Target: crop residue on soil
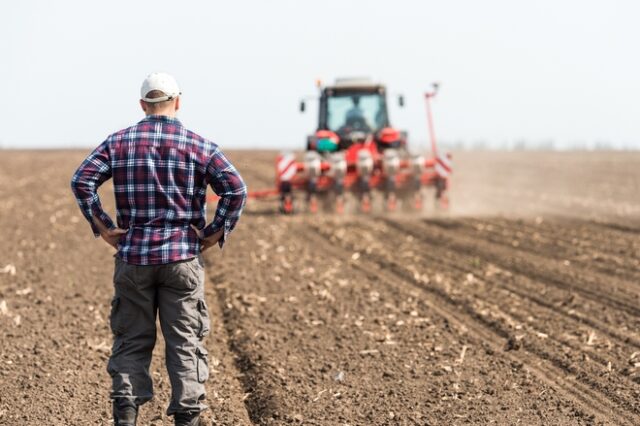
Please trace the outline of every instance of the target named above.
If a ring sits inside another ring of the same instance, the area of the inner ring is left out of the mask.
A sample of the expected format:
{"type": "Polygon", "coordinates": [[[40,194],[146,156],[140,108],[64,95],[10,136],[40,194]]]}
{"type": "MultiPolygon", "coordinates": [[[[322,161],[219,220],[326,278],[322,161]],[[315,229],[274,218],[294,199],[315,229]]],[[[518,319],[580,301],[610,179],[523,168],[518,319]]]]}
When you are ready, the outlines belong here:
{"type": "MultiPolygon", "coordinates": [[[[315,424],[319,425],[464,424],[640,424],[640,166],[640,154],[535,154],[535,159],[520,153],[461,153],[454,156],[456,164],[451,216],[280,216],[272,214],[274,203],[251,203],[224,251],[207,252],[208,294],[213,330],[207,341],[210,357],[207,419],[223,425],[315,424]]],[[[108,318],[113,267],[112,250],[93,239],[68,189],[69,177],[86,152],[3,151],[0,155],[0,342],[0,425],[110,425],[106,362],[110,349],[108,318]]],[[[164,414],[170,391],[160,338],[151,365],[157,395],[141,410],[140,424],[171,424],[164,414]]],[[[274,152],[235,152],[230,154],[252,189],[271,186],[274,152]]],[[[109,185],[101,191],[106,207],[114,211],[109,185]]]]}

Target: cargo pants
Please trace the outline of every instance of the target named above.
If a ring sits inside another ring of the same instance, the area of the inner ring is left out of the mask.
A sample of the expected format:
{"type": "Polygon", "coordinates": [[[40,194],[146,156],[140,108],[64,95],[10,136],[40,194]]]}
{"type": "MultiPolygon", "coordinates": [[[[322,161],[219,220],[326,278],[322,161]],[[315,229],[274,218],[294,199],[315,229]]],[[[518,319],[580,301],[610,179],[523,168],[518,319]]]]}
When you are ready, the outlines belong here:
{"type": "Polygon", "coordinates": [[[112,378],[112,398],[120,404],[138,406],[150,400],[153,396],[152,379],[149,369],[156,340],[156,315],[159,315],[160,325],[166,344],[166,365],[172,388],[171,400],[167,410],[167,416],[180,412],[199,412],[204,410],[205,389],[204,384],[209,375],[207,353],[201,340],[210,331],[210,321],[204,297],[204,268],[202,256],[191,259],[162,265],[131,265],[116,257],[114,275],[115,294],[112,303],[110,323],[114,338],[111,356],[108,363],[107,370],[112,378]]]}

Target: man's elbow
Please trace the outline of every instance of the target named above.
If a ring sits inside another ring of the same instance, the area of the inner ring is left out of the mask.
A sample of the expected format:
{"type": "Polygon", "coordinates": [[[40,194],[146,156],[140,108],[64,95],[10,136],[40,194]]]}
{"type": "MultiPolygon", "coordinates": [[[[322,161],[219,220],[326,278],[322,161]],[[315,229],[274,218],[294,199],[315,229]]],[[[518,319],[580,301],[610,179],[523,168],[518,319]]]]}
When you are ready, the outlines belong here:
{"type": "Polygon", "coordinates": [[[243,182],[243,185],[237,189],[234,193],[234,197],[236,201],[241,207],[242,209],[245,205],[248,197],[248,191],[247,187],[243,182]]]}
{"type": "Polygon", "coordinates": [[[70,182],[70,187],[73,193],[76,194],[78,193],[79,186],[79,182],[78,178],[76,174],[74,174],[71,179],[70,182]]]}
{"type": "Polygon", "coordinates": [[[84,188],[86,188],[86,184],[82,178],[82,177],[77,171],[72,177],[70,181],[70,185],[72,192],[76,195],[82,193],[84,188]]]}
{"type": "Polygon", "coordinates": [[[242,199],[242,205],[244,206],[248,197],[248,190],[246,184],[243,183],[243,184],[240,190],[239,191],[239,195],[242,199]]]}
{"type": "Polygon", "coordinates": [[[76,172],[72,177],[70,182],[70,186],[73,193],[77,198],[81,197],[86,196],[92,192],[92,186],[90,181],[83,177],[80,173],[76,172]]]}

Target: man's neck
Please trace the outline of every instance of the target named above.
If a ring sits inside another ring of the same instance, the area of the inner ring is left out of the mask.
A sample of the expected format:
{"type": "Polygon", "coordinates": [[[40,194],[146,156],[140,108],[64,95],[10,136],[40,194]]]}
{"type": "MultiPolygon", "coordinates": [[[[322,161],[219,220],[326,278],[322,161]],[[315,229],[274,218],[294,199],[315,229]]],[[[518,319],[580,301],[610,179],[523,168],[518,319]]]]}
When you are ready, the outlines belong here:
{"type": "Polygon", "coordinates": [[[165,116],[171,118],[176,118],[176,111],[159,111],[155,112],[146,114],[148,116],[147,117],[152,115],[155,116],[165,116]]]}

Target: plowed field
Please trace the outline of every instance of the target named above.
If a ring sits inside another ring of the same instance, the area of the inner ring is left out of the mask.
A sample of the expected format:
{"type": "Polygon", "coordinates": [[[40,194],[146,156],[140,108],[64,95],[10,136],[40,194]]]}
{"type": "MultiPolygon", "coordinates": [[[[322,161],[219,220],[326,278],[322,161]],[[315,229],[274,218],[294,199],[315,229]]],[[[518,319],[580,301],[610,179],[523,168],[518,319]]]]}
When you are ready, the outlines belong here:
{"type": "MultiPolygon", "coordinates": [[[[640,424],[640,153],[490,153],[456,154],[451,212],[419,215],[302,215],[283,217],[275,214],[275,202],[251,203],[222,253],[215,248],[206,253],[209,304],[213,324],[207,343],[210,355],[207,424],[236,425],[428,425],[501,424],[543,425],[640,424]]],[[[109,307],[112,294],[113,250],[92,236],[73,199],[67,183],[86,151],[0,151],[0,420],[1,425],[110,425],[109,383],[105,365],[110,350],[109,307]]],[[[140,425],[171,425],[164,413],[170,391],[160,339],[152,363],[156,397],[141,409],[140,425]]],[[[234,152],[230,155],[253,190],[272,185],[274,152],[234,152]]],[[[110,185],[101,190],[104,205],[113,213],[110,185]]]]}

